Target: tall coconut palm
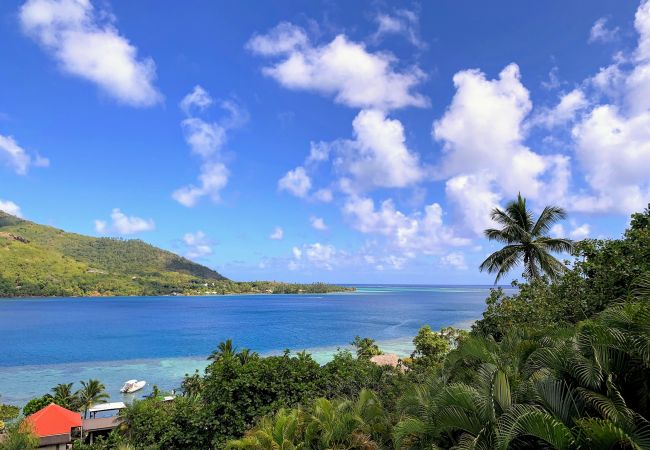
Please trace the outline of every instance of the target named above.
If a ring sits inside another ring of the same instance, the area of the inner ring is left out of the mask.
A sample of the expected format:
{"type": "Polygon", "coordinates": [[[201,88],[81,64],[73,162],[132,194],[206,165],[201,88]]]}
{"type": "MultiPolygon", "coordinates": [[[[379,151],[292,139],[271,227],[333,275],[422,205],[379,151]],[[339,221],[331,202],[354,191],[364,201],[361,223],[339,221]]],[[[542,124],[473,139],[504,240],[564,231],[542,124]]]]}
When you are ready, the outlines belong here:
{"type": "Polygon", "coordinates": [[[58,404],[58,405],[68,409],[74,409],[78,406],[79,402],[78,398],[72,390],[73,383],[63,383],[56,386],[52,389],[54,399],[54,403],[58,404]]]}
{"type": "Polygon", "coordinates": [[[481,271],[486,270],[490,273],[496,273],[495,283],[513,268],[522,263],[524,267],[524,276],[530,280],[538,278],[545,274],[552,279],[556,278],[565,270],[565,266],[553,256],[551,252],[570,252],[573,247],[573,241],[565,238],[553,238],[546,235],[554,223],[566,217],[566,213],[562,208],[555,206],[546,206],[539,217],[535,220],[531,211],[527,208],[526,199],[519,194],[517,199],[508,203],[505,209],[495,208],[491,214],[492,220],[501,225],[500,229],[489,228],[485,230],[485,236],[489,239],[505,244],[503,248],[495,252],[486,258],[480,266],[481,271]]]}
{"type": "Polygon", "coordinates": [[[105,390],[105,386],[98,380],[94,379],[89,379],[87,382],[81,381],[82,388],[78,390],[76,394],[79,399],[80,406],[84,413],[84,418],[86,418],[88,410],[95,404],[106,400],[110,397],[105,390]]]}
{"type": "Polygon", "coordinates": [[[208,359],[215,361],[225,357],[231,357],[235,356],[237,351],[236,346],[235,348],[231,339],[226,339],[228,340],[220,342],[215,350],[209,355],[208,359]]]}

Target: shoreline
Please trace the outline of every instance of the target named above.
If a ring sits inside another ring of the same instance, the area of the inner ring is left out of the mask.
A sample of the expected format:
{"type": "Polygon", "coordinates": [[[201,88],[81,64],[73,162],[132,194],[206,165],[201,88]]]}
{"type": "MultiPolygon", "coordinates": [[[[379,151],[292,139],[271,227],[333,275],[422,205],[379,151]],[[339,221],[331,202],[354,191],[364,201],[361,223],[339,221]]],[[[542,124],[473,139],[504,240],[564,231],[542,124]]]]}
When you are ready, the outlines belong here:
{"type": "MultiPolygon", "coordinates": [[[[0,366],[0,387],[4,377],[8,380],[14,379],[14,383],[24,384],[29,387],[20,397],[7,392],[0,391],[0,402],[22,407],[29,399],[45,394],[58,383],[78,382],[85,378],[94,377],[106,384],[110,397],[109,401],[139,398],[134,396],[124,396],[118,392],[123,382],[135,371],[147,375],[139,377],[148,380],[144,390],[138,393],[139,396],[149,394],[154,384],[162,390],[178,389],[185,375],[194,373],[198,369],[200,374],[210,363],[206,355],[189,355],[164,358],[150,358],[126,360],[102,360],[38,365],[0,366]]],[[[349,343],[336,345],[320,346],[301,349],[289,349],[293,355],[302,351],[309,353],[315,361],[322,365],[330,361],[336,352],[343,350],[355,351],[349,343]]],[[[413,335],[375,341],[383,352],[396,354],[401,357],[409,356],[413,349],[413,335]]],[[[455,323],[449,326],[465,329],[469,329],[474,320],[455,323]]],[[[275,350],[259,353],[263,357],[283,355],[284,350],[275,350]]]]}
{"type": "MultiPolygon", "coordinates": [[[[30,399],[48,393],[52,387],[59,383],[78,382],[83,379],[96,378],[106,384],[110,397],[109,401],[115,401],[125,398],[119,391],[124,380],[137,373],[138,378],[147,380],[147,385],[137,396],[125,397],[129,399],[138,398],[151,392],[152,387],[156,385],[162,390],[178,389],[185,376],[194,373],[197,369],[201,373],[210,363],[206,356],[193,355],[165,358],[151,358],[127,360],[106,360],[36,365],[0,366],[0,387],[8,386],[20,387],[19,394],[8,391],[0,391],[0,402],[22,407],[30,399]]],[[[302,349],[290,349],[293,355],[302,351],[309,353],[315,361],[322,365],[330,361],[335,353],[340,350],[353,350],[348,343],[338,345],[313,347],[302,349]]],[[[401,356],[408,356],[412,350],[413,335],[376,342],[387,353],[395,353],[401,356]]],[[[275,350],[259,353],[263,357],[283,355],[284,350],[275,350]]]]}

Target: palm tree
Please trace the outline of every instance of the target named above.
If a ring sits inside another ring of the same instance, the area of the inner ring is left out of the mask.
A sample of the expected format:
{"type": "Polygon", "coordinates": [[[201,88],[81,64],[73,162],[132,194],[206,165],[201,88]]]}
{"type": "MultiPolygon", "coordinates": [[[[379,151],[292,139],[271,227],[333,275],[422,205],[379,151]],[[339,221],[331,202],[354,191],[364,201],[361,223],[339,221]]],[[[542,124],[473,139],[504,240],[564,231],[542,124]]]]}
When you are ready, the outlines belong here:
{"type": "Polygon", "coordinates": [[[79,399],[80,405],[84,413],[84,418],[88,417],[87,416],[88,409],[95,404],[108,399],[109,397],[105,390],[105,386],[98,380],[94,379],[89,379],[87,382],[81,381],[82,388],[77,391],[76,395],[79,399]]]}
{"type": "Polygon", "coordinates": [[[77,407],[79,402],[78,398],[72,390],[73,383],[63,383],[58,385],[51,389],[54,395],[54,403],[58,404],[58,405],[68,409],[73,409],[77,407]]]}
{"type": "Polygon", "coordinates": [[[302,410],[298,409],[281,409],[273,416],[269,416],[263,417],[258,425],[253,430],[249,431],[245,437],[239,440],[231,441],[227,444],[226,448],[230,450],[238,449],[247,450],[296,450],[305,448],[304,439],[304,414],[302,410]]]}
{"type": "Polygon", "coordinates": [[[231,339],[227,339],[226,341],[220,342],[215,350],[209,355],[208,359],[215,361],[225,357],[230,357],[235,356],[236,352],[236,348],[235,348],[231,339]]]}
{"type": "Polygon", "coordinates": [[[250,349],[245,348],[236,354],[236,355],[242,365],[243,365],[259,357],[258,353],[250,350],[250,349]]]}
{"type": "Polygon", "coordinates": [[[539,278],[544,274],[548,275],[551,279],[555,279],[565,270],[565,266],[553,256],[550,252],[570,252],[573,248],[573,241],[565,238],[553,238],[546,235],[554,223],[566,217],[566,213],[561,207],[547,205],[535,221],[533,215],[526,205],[526,199],[519,194],[517,199],[508,203],[504,211],[496,207],[491,213],[492,220],[501,225],[502,229],[485,229],[485,236],[490,240],[497,241],[506,245],[486,258],[480,266],[481,271],[486,270],[490,273],[496,273],[495,284],[514,267],[523,262],[524,268],[524,275],[527,279],[532,280],[539,278]]]}

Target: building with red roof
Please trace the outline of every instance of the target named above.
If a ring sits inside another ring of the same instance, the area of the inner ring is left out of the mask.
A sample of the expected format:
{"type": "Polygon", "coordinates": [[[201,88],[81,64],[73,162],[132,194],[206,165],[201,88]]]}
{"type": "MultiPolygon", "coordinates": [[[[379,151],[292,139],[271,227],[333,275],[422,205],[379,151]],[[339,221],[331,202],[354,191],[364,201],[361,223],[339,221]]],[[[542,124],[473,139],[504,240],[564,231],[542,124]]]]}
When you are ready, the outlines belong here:
{"type": "Polygon", "coordinates": [[[40,448],[51,450],[61,450],[66,449],[73,439],[81,436],[82,418],[78,412],[74,412],[55,404],[51,404],[26,418],[25,421],[26,425],[31,427],[33,433],[39,437],[40,441],[40,448]]]}

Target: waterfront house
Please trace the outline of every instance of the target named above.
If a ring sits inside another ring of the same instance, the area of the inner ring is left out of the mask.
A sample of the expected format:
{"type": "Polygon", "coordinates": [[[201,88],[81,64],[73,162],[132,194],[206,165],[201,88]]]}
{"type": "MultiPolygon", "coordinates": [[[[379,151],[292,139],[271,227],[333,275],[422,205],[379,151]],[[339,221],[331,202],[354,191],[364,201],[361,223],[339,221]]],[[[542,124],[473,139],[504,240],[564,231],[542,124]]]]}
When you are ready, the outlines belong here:
{"type": "Polygon", "coordinates": [[[25,422],[39,439],[39,448],[49,450],[62,450],[70,448],[73,440],[81,437],[82,427],[82,420],[81,416],[78,412],[74,412],[55,404],[51,404],[26,418],[25,422]]]}

